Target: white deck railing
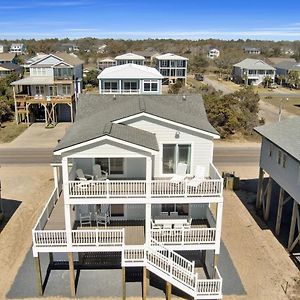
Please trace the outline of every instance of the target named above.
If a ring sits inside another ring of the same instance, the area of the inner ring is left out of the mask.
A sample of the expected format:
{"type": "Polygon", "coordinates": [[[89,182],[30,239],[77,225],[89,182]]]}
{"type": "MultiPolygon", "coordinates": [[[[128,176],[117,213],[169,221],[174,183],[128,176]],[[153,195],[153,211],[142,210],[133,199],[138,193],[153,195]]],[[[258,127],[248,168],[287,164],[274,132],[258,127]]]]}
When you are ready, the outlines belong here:
{"type": "MultiPolygon", "coordinates": [[[[99,181],[92,180],[88,181],[69,181],[69,197],[72,198],[84,197],[93,198],[107,198],[130,197],[146,197],[146,188],[147,182],[144,180],[113,180],[99,181]]],[[[188,180],[177,184],[172,183],[168,180],[151,180],[151,197],[187,197],[222,196],[223,184],[223,180],[221,179],[205,179],[196,187],[188,186],[188,180]]]]}
{"type": "Polygon", "coordinates": [[[152,229],[150,233],[151,234],[151,238],[162,244],[167,245],[191,245],[200,243],[205,244],[215,243],[216,239],[216,228],[183,228],[181,229],[152,229]]]}
{"type": "MultiPolygon", "coordinates": [[[[124,228],[120,229],[107,229],[99,230],[101,229],[87,230],[72,230],[71,235],[71,246],[75,247],[82,246],[97,246],[95,247],[104,246],[124,246],[125,242],[125,232],[124,228]]],[[[67,238],[67,234],[66,230],[33,230],[33,247],[60,247],[68,245],[67,238]]]]}

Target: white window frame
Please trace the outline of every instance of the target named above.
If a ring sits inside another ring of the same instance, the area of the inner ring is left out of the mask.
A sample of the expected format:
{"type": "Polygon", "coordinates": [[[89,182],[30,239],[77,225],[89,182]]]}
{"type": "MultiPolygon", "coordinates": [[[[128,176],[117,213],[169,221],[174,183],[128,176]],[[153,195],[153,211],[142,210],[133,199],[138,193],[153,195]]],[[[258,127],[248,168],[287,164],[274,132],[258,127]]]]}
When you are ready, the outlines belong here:
{"type": "Polygon", "coordinates": [[[119,88],[119,85],[117,80],[110,80],[112,81],[108,80],[104,80],[106,81],[103,81],[103,85],[102,89],[105,91],[109,90],[110,92],[114,91],[117,92],[119,88]],[[112,83],[116,83],[117,85],[116,89],[114,89],[111,87],[112,83]],[[108,90],[105,86],[106,83],[109,83],[110,87],[108,90]]]}
{"type": "Polygon", "coordinates": [[[187,142],[181,141],[183,142],[171,141],[160,142],[160,161],[159,172],[159,176],[164,177],[170,177],[174,175],[176,173],[163,173],[163,146],[167,144],[175,144],[176,146],[176,166],[178,162],[178,145],[190,145],[191,149],[190,158],[190,168],[189,173],[186,173],[186,175],[190,175],[192,174],[193,164],[193,147],[193,142],[187,142]]]}
{"type": "Polygon", "coordinates": [[[144,80],[143,83],[143,91],[147,93],[155,92],[159,92],[159,82],[156,80],[144,80]],[[148,91],[145,90],[145,83],[150,84],[150,90],[148,91]],[[157,84],[157,88],[156,90],[152,90],[152,84],[155,83],[157,84]]]}

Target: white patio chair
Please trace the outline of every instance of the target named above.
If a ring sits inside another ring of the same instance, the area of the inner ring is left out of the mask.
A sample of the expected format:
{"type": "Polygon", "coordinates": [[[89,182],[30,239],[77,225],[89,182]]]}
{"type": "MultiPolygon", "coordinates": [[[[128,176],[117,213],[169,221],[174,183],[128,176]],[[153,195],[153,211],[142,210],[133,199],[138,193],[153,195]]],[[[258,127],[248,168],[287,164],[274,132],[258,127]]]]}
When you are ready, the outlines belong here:
{"type": "Polygon", "coordinates": [[[194,178],[191,179],[187,184],[188,186],[195,187],[199,186],[203,181],[205,178],[205,167],[203,166],[197,165],[199,166],[196,166],[195,174],[194,178]]]}
{"type": "Polygon", "coordinates": [[[183,181],[185,179],[186,175],[187,168],[187,164],[182,163],[178,163],[176,170],[176,173],[170,180],[171,183],[179,183],[183,181]]]}
{"type": "Polygon", "coordinates": [[[101,170],[101,165],[97,164],[96,164],[94,165],[93,166],[93,175],[95,180],[106,180],[108,175],[109,174],[105,171],[101,170]]]}
{"type": "Polygon", "coordinates": [[[102,204],[101,207],[100,211],[95,214],[95,218],[97,226],[98,227],[100,225],[104,225],[106,227],[110,222],[110,205],[108,204],[102,204]]]}
{"type": "Polygon", "coordinates": [[[192,218],[189,218],[188,221],[189,222],[185,224],[182,226],[186,229],[190,229],[192,225],[192,218]]]}
{"type": "Polygon", "coordinates": [[[83,173],[82,169],[77,169],[76,172],[77,177],[80,181],[84,181],[91,180],[93,179],[93,175],[85,174],[83,173]]]}
{"type": "Polygon", "coordinates": [[[170,216],[173,217],[178,217],[178,212],[174,211],[172,212],[170,212],[170,216]]]}
{"type": "Polygon", "coordinates": [[[79,217],[80,221],[80,227],[83,227],[85,225],[89,225],[91,228],[92,222],[91,215],[93,214],[90,212],[86,214],[84,214],[80,213],[79,217]]]}
{"type": "Polygon", "coordinates": [[[172,229],[172,224],[163,224],[163,229],[172,229]]]}
{"type": "Polygon", "coordinates": [[[184,225],[183,227],[183,224],[174,224],[174,229],[183,229],[184,225]]]}
{"type": "Polygon", "coordinates": [[[167,212],[162,211],[161,213],[160,211],[160,216],[164,217],[169,216],[169,213],[167,212]]]}

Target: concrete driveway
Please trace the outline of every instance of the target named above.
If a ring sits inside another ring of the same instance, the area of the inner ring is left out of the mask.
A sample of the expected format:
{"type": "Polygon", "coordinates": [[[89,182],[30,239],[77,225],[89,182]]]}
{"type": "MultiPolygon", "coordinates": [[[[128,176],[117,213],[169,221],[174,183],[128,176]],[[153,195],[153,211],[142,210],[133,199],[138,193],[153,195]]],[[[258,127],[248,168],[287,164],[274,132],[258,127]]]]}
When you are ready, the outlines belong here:
{"type": "Polygon", "coordinates": [[[12,142],[0,145],[1,148],[52,148],[56,146],[58,140],[63,137],[67,129],[72,123],[61,123],[57,124],[55,128],[45,128],[45,123],[34,123],[19,136],[14,140],[12,142]]]}

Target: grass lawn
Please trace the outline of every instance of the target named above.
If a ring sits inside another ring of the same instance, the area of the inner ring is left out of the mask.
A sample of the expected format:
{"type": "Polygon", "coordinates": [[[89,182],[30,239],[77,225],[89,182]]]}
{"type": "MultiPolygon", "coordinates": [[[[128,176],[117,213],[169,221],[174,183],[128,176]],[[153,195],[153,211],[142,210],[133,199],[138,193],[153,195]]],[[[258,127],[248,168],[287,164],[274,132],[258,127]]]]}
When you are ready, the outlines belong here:
{"type": "MultiPolygon", "coordinates": [[[[299,98],[289,98],[289,100],[283,102],[283,109],[291,113],[298,115],[300,115],[300,95],[299,98]]],[[[271,104],[278,108],[279,108],[280,102],[282,99],[282,97],[276,96],[269,96],[268,98],[264,97],[261,97],[261,100],[271,104]]]]}
{"type": "Polygon", "coordinates": [[[9,122],[6,122],[2,123],[2,125],[0,129],[0,143],[7,143],[12,141],[13,140],[28,128],[28,126],[24,124],[17,124],[13,121],[9,122]]]}

